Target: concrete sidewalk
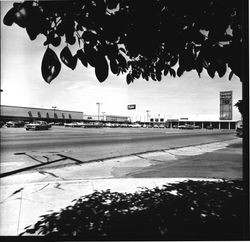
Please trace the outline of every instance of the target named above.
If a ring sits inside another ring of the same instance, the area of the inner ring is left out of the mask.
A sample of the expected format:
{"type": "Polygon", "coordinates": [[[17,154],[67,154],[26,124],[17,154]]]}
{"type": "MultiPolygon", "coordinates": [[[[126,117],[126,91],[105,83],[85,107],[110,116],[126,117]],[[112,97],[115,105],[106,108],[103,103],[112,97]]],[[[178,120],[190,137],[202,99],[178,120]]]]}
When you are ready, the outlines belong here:
{"type": "MultiPolygon", "coordinates": [[[[164,151],[160,151],[114,159],[106,160],[102,162],[96,162],[92,164],[72,164],[69,166],[63,166],[58,168],[52,167],[47,167],[46,170],[35,171],[31,173],[18,174],[1,179],[1,183],[0,192],[1,196],[0,205],[0,236],[17,235],[24,231],[25,227],[33,224],[39,220],[39,216],[59,210],[71,204],[72,200],[91,193],[96,190],[105,190],[110,189],[111,191],[124,192],[133,192],[143,187],[151,188],[165,184],[178,182],[189,179],[196,180],[212,180],[204,178],[191,178],[187,177],[183,178],[161,178],[157,177],[145,178],[132,178],[127,176],[133,169],[138,171],[159,164],[163,164],[169,166],[179,162],[178,158],[182,157],[182,162],[185,157],[192,156],[198,157],[205,153],[213,154],[218,151],[224,150],[224,153],[229,150],[228,145],[234,145],[241,144],[241,138],[228,141],[204,145],[194,146],[164,151]]],[[[239,149],[238,158],[240,164],[242,157],[239,149]]],[[[222,156],[217,158],[218,162],[224,157],[222,156]]]]}
{"type": "MultiPolygon", "coordinates": [[[[188,178],[126,178],[124,179],[106,179],[84,180],[77,180],[62,182],[38,183],[7,186],[1,189],[1,200],[0,207],[1,211],[0,234],[2,236],[15,236],[23,232],[25,227],[29,225],[34,225],[39,220],[39,216],[47,214],[53,211],[58,211],[63,208],[72,204],[72,200],[88,194],[92,193],[96,190],[100,191],[110,189],[111,191],[131,193],[146,187],[147,188],[161,187],[163,184],[172,183],[188,180],[188,178]]],[[[191,179],[194,180],[215,180],[213,179],[198,179],[191,179]]]]}

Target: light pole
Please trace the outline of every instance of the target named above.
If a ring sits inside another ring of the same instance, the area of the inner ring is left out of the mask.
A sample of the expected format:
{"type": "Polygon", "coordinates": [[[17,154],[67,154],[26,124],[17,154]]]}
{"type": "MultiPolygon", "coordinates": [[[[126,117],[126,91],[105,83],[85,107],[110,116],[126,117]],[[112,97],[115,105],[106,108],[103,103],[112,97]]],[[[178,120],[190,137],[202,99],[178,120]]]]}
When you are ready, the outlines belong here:
{"type": "Polygon", "coordinates": [[[99,102],[96,103],[98,107],[98,120],[99,122],[100,109],[100,107],[101,103],[99,102]]]}
{"type": "Polygon", "coordinates": [[[105,112],[102,112],[103,116],[103,120],[104,122],[105,112]]]}
{"type": "Polygon", "coordinates": [[[150,110],[146,110],[147,114],[147,122],[149,122],[149,114],[150,110]]]}
{"type": "Polygon", "coordinates": [[[57,107],[56,106],[52,106],[52,107],[54,110],[54,120],[55,118],[55,110],[57,107]]]}

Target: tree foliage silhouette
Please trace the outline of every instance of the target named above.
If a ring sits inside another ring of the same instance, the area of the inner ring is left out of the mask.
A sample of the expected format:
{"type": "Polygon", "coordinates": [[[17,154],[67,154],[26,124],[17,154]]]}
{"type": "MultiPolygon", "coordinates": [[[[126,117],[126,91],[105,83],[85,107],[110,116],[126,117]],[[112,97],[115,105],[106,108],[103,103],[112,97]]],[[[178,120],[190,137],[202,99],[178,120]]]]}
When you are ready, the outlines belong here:
{"type": "Polygon", "coordinates": [[[161,81],[163,75],[180,76],[187,71],[195,70],[200,75],[204,68],[212,79],[217,72],[220,78],[225,75],[227,68],[231,68],[230,79],[234,73],[242,80],[244,74],[242,56],[245,43],[244,34],[245,28],[243,19],[244,15],[243,0],[190,0],[186,1],[180,0],[149,0],[145,1],[139,0],[134,1],[128,0],[83,0],[61,1],[26,1],[22,3],[14,3],[12,8],[8,11],[3,20],[4,24],[9,26],[15,23],[26,30],[31,40],[35,40],[39,33],[47,37],[44,43],[47,47],[42,62],[42,75],[45,81],[49,83],[59,74],[62,62],[72,70],[76,67],[78,59],[85,67],[94,66],[97,79],[101,82],[105,81],[110,71],[117,75],[127,73],[126,79],[128,84],[141,77],[147,80],[161,81]],[[60,54],[61,63],[52,47],[64,46],[60,54]],[[78,51],[74,54],[69,48],[73,45],[78,45],[78,51]]]}
{"type": "Polygon", "coordinates": [[[243,111],[244,109],[243,104],[243,100],[238,100],[236,104],[233,106],[236,106],[241,114],[242,115],[243,115],[243,111]]]}
{"type": "Polygon", "coordinates": [[[244,190],[242,181],[196,181],[188,180],[174,184],[166,184],[161,188],[143,189],[134,193],[125,193],[111,192],[110,190],[102,191],[97,191],[73,201],[73,204],[66,207],[57,212],[42,215],[39,220],[33,225],[26,227],[24,232],[19,235],[44,235],[53,240],[64,237],[72,237],[84,240],[197,240],[238,240],[244,238],[244,209],[243,204],[244,190]]]}

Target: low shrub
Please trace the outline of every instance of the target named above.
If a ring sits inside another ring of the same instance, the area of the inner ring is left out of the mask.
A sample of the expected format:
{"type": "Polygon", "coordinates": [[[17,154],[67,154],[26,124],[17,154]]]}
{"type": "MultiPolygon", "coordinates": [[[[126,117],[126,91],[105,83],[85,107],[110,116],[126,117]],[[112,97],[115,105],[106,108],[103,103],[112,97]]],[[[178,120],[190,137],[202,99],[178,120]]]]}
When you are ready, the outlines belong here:
{"type": "Polygon", "coordinates": [[[55,238],[64,237],[77,237],[88,240],[200,240],[238,240],[243,238],[244,221],[243,220],[244,208],[243,204],[244,198],[243,185],[242,181],[195,181],[189,180],[175,184],[167,184],[161,188],[147,189],[146,188],[134,193],[124,193],[112,192],[109,190],[93,193],[72,201],[73,204],[59,211],[41,216],[41,218],[35,225],[26,227],[24,232],[20,235],[43,235],[55,238]]]}

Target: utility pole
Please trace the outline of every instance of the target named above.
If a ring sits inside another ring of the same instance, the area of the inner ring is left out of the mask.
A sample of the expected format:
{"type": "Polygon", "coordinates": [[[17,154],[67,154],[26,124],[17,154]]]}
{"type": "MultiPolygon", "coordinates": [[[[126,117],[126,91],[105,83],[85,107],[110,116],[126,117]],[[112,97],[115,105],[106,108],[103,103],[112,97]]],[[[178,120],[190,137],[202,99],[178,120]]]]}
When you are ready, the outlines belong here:
{"type": "Polygon", "coordinates": [[[104,122],[105,112],[102,112],[103,116],[103,120],[104,122]]]}
{"type": "Polygon", "coordinates": [[[54,120],[55,118],[55,110],[57,107],[56,106],[52,106],[52,107],[54,110],[54,120]]]}
{"type": "Polygon", "coordinates": [[[150,110],[146,110],[147,114],[147,122],[149,122],[149,114],[150,110]]]}
{"type": "Polygon", "coordinates": [[[101,103],[99,102],[96,103],[98,107],[98,120],[99,122],[100,109],[100,107],[101,103]]]}

